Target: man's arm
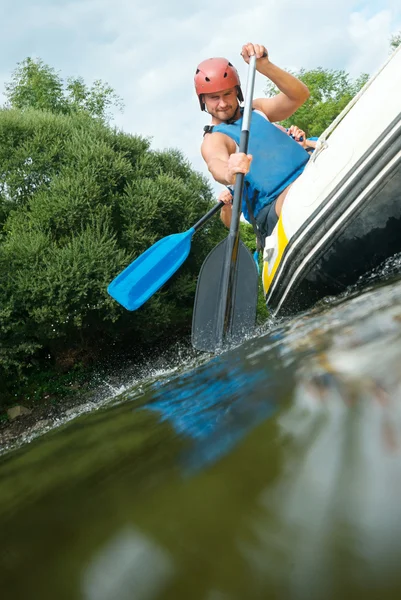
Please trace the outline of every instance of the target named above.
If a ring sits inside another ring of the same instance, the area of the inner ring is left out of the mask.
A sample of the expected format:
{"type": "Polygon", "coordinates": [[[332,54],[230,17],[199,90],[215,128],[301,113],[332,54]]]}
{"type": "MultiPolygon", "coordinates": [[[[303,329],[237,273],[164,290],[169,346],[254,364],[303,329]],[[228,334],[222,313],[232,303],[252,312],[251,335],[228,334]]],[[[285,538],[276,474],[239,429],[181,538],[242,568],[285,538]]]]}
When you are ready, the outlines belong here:
{"type": "Polygon", "coordinates": [[[224,205],[221,210],[220,216],[223,223],[227,228],[230,228],[231,221],[232,215],[232,203],[233,197],[231,192],[229,189],[225,189],[219,194],[218,200],[224,202],[224,205]]]}
{"type": "Polygon", "coordinates": [[[230,228],[232,215],[232,205],[224,205],[221,210],[221,214],[220,214],[223,224],[228,228],[230,228]]]}
{"type": "Polygon", "coordinates": [[[280,93],[274,97],[270,98],[259,98],[254,100],[253,107],[263,112],[272,122],[282,120],[289,117],[306,101],[309,96],[309,91],[306,85],[295,77],[272,63],[269,59],[267,51],[264,46],[256,44],[248,44],[242,47],[242,55],[246,63],[249,63],[249,59],[252,54],[257,55],[256,69],[263,75],[270,79],[279,89],[280,93]]]}
{"type": "Polygon", "coordinates": [[[215,180],[224,185],[231,185],[235,183],[235,177],[237,173],[248,173],[253,156],[242,153],[235,153],[235,145],[234,145],[232,154],[228,145],[230,139],[225,135],[217,132],[212,134],[207,134],[204,138],[201,148],[202,156],[206,163],[210,172],[215,180]]]}

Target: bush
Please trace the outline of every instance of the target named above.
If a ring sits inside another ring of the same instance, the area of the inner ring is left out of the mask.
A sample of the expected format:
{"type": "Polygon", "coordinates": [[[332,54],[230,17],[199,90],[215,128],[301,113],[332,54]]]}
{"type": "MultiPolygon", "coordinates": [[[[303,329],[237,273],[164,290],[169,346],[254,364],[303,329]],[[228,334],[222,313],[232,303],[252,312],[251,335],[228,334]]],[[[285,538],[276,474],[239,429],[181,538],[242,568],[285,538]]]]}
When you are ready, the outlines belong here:
{"type": "Polygon", "coordinates": [[[177,275],[143,307],[134,313],[127,312],[107,295],[107,284],[130,262],[161,237],[187,229],[211,207],[212,191],[203,177],[194,172],[178,151],[153,152],[148,140],[113,129],[85,114],[65,115],[35,110],[1,109],[0,114],[0,379],[10,394],[33,365],[51,362],[56,368],[66,364],[66,356],[75,356],[77,360],[90,361],[109,351],[115,344],[130,345],[137,350],[189,327],[197,275],[204,257],[225,233],[218,217],[209,222],[194,238],[191,255],[177,275]]]}

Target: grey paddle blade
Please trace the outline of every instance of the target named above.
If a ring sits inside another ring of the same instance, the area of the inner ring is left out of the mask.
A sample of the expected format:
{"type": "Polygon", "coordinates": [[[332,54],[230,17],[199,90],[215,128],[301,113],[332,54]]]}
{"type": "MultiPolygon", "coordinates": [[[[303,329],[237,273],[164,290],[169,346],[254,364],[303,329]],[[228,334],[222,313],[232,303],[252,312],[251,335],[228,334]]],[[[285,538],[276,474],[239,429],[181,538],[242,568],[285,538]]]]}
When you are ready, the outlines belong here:
{"type": "Polygon", "coordinates": [[[192,327],[192,345],[199,350],[213,352],[230,343],[237,343],[253,330],[255,325],[258,291],[258,271],[254,260],[248,248],[240,241],[237,268],[232,298],[231,323],[225,340],[221,340],[221,329],[218,325],[218,319],[221,314],[222,286],[227,249],[227,239],[218,244],[209,254],[202,265],[198,280],[194,307],[192,327]]]}

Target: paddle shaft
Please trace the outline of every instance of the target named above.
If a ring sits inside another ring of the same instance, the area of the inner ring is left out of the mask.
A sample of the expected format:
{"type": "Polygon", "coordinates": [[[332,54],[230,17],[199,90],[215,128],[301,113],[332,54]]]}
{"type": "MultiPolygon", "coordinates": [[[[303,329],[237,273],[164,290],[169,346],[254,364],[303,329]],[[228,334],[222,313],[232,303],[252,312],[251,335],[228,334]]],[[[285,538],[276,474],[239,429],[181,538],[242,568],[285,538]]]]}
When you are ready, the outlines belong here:
{"type": "MultiPolygon", "coordinates": [[[[222,343],[227,336],[231,328],[233,313],[233,292],[236,283],[239,237],[239,226],[245,175],[241,173],[236,174],[231,222],[230,229],[227,240],[227,250],[224,267],[222,285],[222,295],[219,310],[219,317],[217,323],[218,330],[217,335],[222,343]]],[[[250,57],[242,125],[240,140],[239,151],[246,154],[248,149],[249,136],[256,66],[256,55],[250,57]]]]}
{"type": "Polygon", "coordinates": [[[216,213],[221,209],[224,203],[220,201],[190,229],[180,234],[173,234],[161,239],[139,256],[118,275],[108,286],[108,293],[118,302],[128,310],[136,310],[145,302],[177,271],[187,257],[190,250],[192,237],[195,232],[200,228],[216,213]]]}
{"type": "Polygon", "coordinates": [[[219,201],[216,205],[203,216],[192,228],[196,231],[202,227],[209,219],[221,209],[225,202],[219,201]]]}

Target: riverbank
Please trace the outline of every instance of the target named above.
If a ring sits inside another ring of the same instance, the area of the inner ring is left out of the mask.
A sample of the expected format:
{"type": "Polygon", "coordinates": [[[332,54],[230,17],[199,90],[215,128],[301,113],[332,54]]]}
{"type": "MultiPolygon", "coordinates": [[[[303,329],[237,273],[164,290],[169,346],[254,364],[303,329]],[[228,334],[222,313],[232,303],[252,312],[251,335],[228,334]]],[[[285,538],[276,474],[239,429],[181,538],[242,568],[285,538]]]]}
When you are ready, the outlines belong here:
{"type": "Polygon", "coordinates": [[[19,416],[12,420],[6,417],[6,407],[0,415],[0,442],[0,455],[62,425],[80,414],[93,411],[110,402],[127,388],[164,377],[167,373],[171,373],[191,363],[202,362],[206,357],[193,349],[187,337],[158,350],[158,354],[150,353],[138,355],[131,357],[115,356],[112,364],[76,373],[69,383],[69,392],[65,393],[66,388],[58,388],[57,379],[53,383],[53,390],[59,389],[59,393],[44,392],[40,397],[21,396],[16,404],[27,409],[28,413],[19,416]]]}
{"type": "Polygon", "coordinates": [[[94,410],[108,398],[112,397],[112,390],[103,387],[102,390],[77,389],[74,395],[54,402],[54,399],[44,400],[39,404],[28,405],[17,405],[23,407],[23,414],[12,419],[7,418],[3,412],[4,417],[0,422],[0,454],[31,440],[65,423],[80,414],[94,410]]]}

